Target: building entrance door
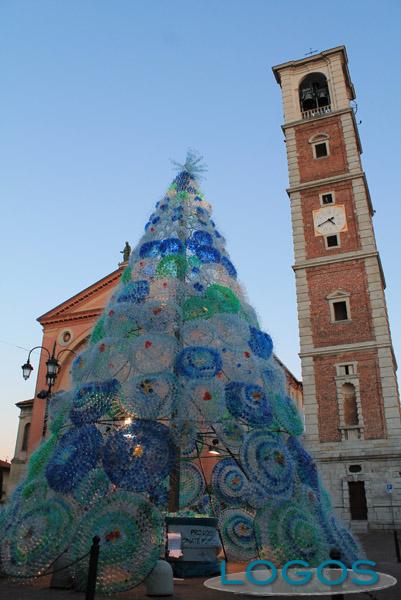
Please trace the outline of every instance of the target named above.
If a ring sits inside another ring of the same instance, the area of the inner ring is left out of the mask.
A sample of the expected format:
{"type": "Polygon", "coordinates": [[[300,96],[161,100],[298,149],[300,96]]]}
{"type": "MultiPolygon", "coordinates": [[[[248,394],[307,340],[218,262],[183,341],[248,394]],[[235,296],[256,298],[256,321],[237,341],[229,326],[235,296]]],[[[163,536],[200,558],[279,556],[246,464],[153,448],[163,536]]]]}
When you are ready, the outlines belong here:
{"type": "Polygon", "coordinates": [[[349,491],[349,495],[351,518],[353,520],[367,520],[367,506],[365,490],[365,483],[362,481],[358,481],[356,482],[348,482],[349,491]]]}

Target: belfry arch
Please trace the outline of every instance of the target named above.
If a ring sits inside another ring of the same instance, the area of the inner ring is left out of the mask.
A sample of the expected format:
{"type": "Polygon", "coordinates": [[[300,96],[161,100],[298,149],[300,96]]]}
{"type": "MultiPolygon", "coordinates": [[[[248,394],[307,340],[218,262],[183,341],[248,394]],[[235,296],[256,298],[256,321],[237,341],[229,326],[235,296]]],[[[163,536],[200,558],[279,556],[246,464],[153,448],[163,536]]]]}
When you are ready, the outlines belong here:
{"type": "Polygon", "coordinates": [[[328,84],[326,77],[323,73],[312,73],[303,78],[299,86],[299,98],[301,111],[304,112],[311,110],[330,106],[331,102],[328,84]]]}

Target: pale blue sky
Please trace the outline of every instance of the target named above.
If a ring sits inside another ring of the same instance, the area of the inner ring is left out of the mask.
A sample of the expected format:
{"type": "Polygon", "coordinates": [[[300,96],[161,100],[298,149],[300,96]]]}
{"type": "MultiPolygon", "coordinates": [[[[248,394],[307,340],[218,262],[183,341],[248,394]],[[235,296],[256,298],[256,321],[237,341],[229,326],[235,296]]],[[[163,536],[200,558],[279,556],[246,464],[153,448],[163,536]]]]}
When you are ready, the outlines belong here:
{"type": "MultiPolygon", "coordinates": [[[[214,220],[226,236],[230,255],[266,330],[272,334],[278,355],[299,376],[298,340],[289,203],[285,191],[288,181],[282,130],[281,92],[271,72],[271,65],[302,57],[308,49],[321,50],[345,43],[349,55],[351,76],[356,88],[364,164],[376,213],[374,222],[388,286],[387,296],[396,352],[401,357],[400,312],[401,296],[399,243],[401,216],[399,186],[401,3],[397,0],[337,0],[331,3],[255,0],[143,0],[119,1],[53,0],[0,0],[0,166],[2,290],[1,340],[28,348],[41,343],[41,329],[35,318],[116,268],[125,239],[135,244],[154,205],[172,178],[169,157],[182,161],[189,146],[203,153],[210,169],[202,188],[214,207],[214,220]]],[[[25,351],[0,342],[1,413],[0,430],[0,458],[13,455],[18,412],[13,403],[32,397],[34,381],[23,382],[20,367],[26,357],[25,351]]]]}

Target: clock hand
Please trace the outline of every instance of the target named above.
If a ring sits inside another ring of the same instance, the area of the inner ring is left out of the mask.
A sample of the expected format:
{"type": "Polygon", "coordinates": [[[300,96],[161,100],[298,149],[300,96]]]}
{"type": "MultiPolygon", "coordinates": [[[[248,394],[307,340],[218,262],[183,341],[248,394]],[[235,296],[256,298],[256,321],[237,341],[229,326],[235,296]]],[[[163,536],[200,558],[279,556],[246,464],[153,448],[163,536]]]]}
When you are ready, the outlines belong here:
{"type": "Polygon", "coordinates": [[[326,223],[327,222],[329,222],[333,224],[334,226],[335,224],[334,217],[333,217],[326,219],[326,220],[319,224],[318,223],[318,227],[320,227],[326,223]]]}

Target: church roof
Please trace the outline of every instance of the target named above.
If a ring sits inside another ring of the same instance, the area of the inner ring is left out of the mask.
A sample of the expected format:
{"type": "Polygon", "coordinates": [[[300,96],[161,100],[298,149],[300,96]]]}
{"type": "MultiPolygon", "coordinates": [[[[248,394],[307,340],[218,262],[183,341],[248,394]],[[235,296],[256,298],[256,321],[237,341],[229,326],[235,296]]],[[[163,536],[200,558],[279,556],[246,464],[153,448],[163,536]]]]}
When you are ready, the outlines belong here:
{"type": "Polygon", "coordinates": [[[31,406],[33,406],[34,398],[22,401],[16,403],[16,406],[20,408],[28,408],[31,406]]]}
{"type": "Polygon", "coordinates": [[[119,268],[104,277],[37,318],[37,321],[43,326],[57,323],[65,321],[71,321],[92,318],[98,316],[103,309],[106,303],[106,299],[109,295],[121,276],[121,274],[127,263],[121,263],[119,268]]]}

